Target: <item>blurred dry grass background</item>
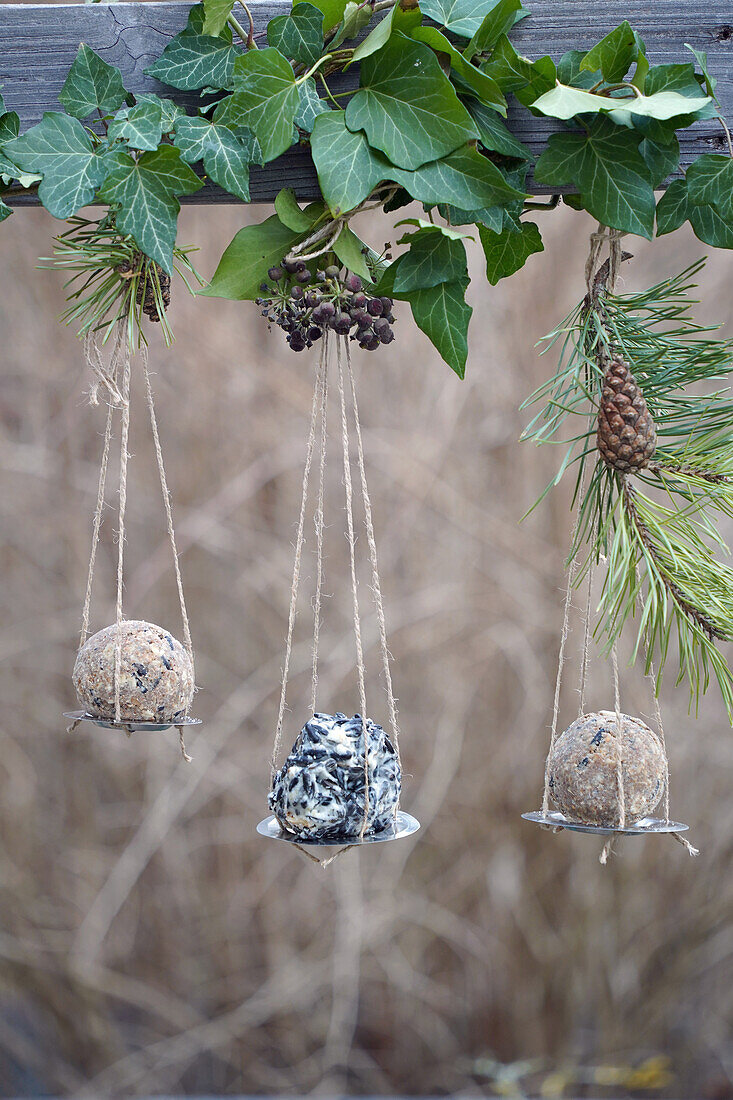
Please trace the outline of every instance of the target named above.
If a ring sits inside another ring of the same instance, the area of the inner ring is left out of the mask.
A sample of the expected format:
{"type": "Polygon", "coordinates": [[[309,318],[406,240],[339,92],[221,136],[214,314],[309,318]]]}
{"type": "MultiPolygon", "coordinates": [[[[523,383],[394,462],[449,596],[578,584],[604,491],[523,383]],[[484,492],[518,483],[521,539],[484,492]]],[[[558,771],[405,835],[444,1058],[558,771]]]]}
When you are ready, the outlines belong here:
{"type": "MultiPolygon", "coordinates": [[[[695,722],[668,677],[664,698],[676,817],[690,821],[702,855],[694,863],[670,840],[629,841],[604,871],[593,838],[542,833],[518,817],[538,804],[550,715],[570,519],[566,486],[521,526],[519,517],[544,486],[557,455],[520,444],[520,402],[552,367],[532,346],[580,296],[589,219],[565,210],[542,219],[547,249],[512,280],[490,290],[473,253],[471,353],[466,383],[458,382],[401,309],[395,343],[374,357],[357,354],[357,373],[407,771],[404,805],[424,822],[416,840],[350,853],[325,873],[253,832],[265,806],[313,367],[267,331],[252,304],[190,299],[179,284],[170,314],[178,339],[170,352],[153,343],[152,365],[198,663],[200,733],[190,739],[193,765],[182,764],[172,735],[124,737],[96,729],[65,736],[61,712],[74,704],[70,678],[78,632],[104,411],[87,407],[80,345],[55,319],[63,302],[60,276],[35,268],[59,226],[41,210],[19,211],[2,228],[3,287],[0,297],[0,684],[0,1090],[1,1094],[299,1093],[486,1093],[475,1059],[540,1057],[552,1066],[669,1056],[675,1077],[666,1096],[733,1097],[733,1043],[731,731],[712,691],[695,722]]],[[[131,444],[126,612],[180,629],[151,445],[138,380],[131,444]]],[[[335,460],[328,488],[327,599],[320,706],[353,712],[356,706],[340,478],[335,460]]],[[[208,275],[234,231],[263,210],[189,208],[182,214],[179,240],[202,244],[198,265],[208,275]]],[[[635,241],[626,285],[640,287],[683,267],[704,249],[680,232],[651,246],[635,241]]],[[[308,618],[302,601],[285,738],[292,742],[308,707],[308,618]]],[[[113,619],[114,511],[107,510],[92,618],[96,629],[113,619]]],[[[704,272],[702,317],[731,322],[730,261],[721,253],[704,272]]],[[[625,708],[649,715],[647,688],[636,670],[624,676],[625,708]]],[[[380,718],[376,626],[365,622],[373,715],[380,718]]],[[[599,662],[592,675],[591,705],[609,705],[608,670],[599,662]]],[[[577,630],[572,641],[563,719],[574,716],[577,630]]],[[[362,231],[381,247],[385,225],[364,221],[362,231]]],[[[313,538],[309,539],[303,583],[313,580],[313,538]]]]}

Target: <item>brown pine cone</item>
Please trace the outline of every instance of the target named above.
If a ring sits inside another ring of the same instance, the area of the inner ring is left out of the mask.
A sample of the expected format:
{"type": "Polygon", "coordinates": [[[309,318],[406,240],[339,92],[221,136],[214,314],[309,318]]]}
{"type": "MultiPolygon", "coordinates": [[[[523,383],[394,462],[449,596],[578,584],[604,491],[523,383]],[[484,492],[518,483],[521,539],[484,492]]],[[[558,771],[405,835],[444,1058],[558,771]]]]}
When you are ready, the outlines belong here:
{"type": "Polygon", "coordinates": [[[605,462],[614,469],[622,473],[643,469],[648,465],[656,450],[656,429],[644,397],[627,363],[619,356],[615,356],[607,370],[604,380],[597,425],[597,446],[605,462]]]}
{"type": "MultiPolygon", "coordinates": [[[[138,283],[136,297],[137,303],[142,305],[142,309],[152,322],[160,322],[160,317],[157,308],[154,283],[152,273],[149,273],[146,278],[142,278],[138,283]]],[[[171,277],[159,265],[155,264],[156,271],[160,288],[162,303],[165,310],[170,306],[171,294],[171,277]]]]}

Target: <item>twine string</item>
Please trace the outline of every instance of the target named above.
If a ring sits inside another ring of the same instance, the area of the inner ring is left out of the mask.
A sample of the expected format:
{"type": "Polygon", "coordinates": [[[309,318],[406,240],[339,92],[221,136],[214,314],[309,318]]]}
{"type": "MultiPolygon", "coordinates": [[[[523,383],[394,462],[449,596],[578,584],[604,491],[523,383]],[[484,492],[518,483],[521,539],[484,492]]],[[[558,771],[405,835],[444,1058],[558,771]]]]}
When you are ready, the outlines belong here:
{"type": "Polygon", "coordinates": [[[123,368],[122,385],[122,403],[120,442],[120,472],[118,526],[118,550],[116,600],[116,636],[114,670],[114,689],[115,723],[121,723],[120,694],[120,682],[122,639],[121,629],[123,618],[123,573],[125,530],[125,518],[127,491],[128,444],[130,417],[130,398],[131,360],[129,348],[126,348],[123,368]]]}
{"type": "Polygon", "coordinates": [[[355,642],[364,752],[364,813],[359,836],[362,840],[368,823],[370,788],[365,673],[358,595],[358,584],[356,570],[355,538],[353,512],[353,489],[352,484],[349,440],[342,349],[342,343],[339,339],[337,347],[338,382],[341,413],[342,443],[346,502],[347,534],[349,547],[354,636],[355,642]]]}
{"type": "Polygon", "coordinates": [[[193,667],[194,657],[190,626],[187,611],[174,529],[170,496],[164,465],[150,376],[147,348],[142,344],[141,354],[146,394],[161,489],[166,518],[168,535],[173,562],[182,620],[185,647],[193,667]]]}
{"type": "Polygon", "coordinates": [[[322,605],[324,522],[324,489],[327,443],[328,362],[326,343],[329,333],[324,333],[324,363],[320,381],[320,441],[319,474],[317,504],[314,520],[316,536],[317,560],[316,586],[313,604],[314,620],[312,650],[312,714],[316,713],[317,701],[319,645],[322,605]]]}
{"type": "Polygon", "coordinates": [[[372,571],[372,587],[380,637],[380,644],[391,729],[398,762],[401,768],[400,744],[399,746],[400,733],[398,723],[397,704],[394,696],[390,664],[390,654],[388,646],[385,615],[379,573],[376,541],[374,531],[372,508],[367,483],[363,443],[354,376],[349,347],[345,337],[343,339],[346,350],[346,358],[353,406],[359,468],[366,527],[372,571]]]}
{"type": "Polygon", "coordinates": [[[316,436],[316,426],[319,401],[320,381],[325,369],[327,348],[324,343],[316,373],[313,395],[310,423],[302,485],[301,501],[296,540],[292,579],[285,654],[283,665],[281,687],[277,721],[274,735],[271,762],[271,785],[275,778],[282,739],[282,728],[286,703],[286,696],[293,640],[304,538],[304,529],[310,473],[316,436]]]}

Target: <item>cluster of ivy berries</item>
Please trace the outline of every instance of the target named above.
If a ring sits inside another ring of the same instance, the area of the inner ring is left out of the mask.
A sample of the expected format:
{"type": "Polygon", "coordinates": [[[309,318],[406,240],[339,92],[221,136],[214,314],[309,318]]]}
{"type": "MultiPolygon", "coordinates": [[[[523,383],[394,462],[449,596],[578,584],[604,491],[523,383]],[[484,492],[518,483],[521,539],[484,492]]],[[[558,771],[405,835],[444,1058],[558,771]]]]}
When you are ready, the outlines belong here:
{"type": "Polygon", "coordinates": [[[371,351],[394,340],[392,298],[373,296],[366,290],[360,276],[347,271],[343,275],[338,265],[331,265],[313,275],[303,260],[283,260],[280,265],[271,267],[268,272],[269,283],[262,283],[260,289],[265,297],[255,299],[268,321],[281,327],[287,334],[287,340],[292,350],[298,352],[310,347],[329,330],[357,341],[361,348],[371,351]]]}

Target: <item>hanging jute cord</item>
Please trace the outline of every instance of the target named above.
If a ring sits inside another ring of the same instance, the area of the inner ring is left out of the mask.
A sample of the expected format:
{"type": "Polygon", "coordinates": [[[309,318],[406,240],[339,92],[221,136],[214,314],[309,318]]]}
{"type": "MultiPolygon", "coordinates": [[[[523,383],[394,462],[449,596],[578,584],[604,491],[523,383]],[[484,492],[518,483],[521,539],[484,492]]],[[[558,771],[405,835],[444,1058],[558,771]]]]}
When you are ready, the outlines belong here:
{"type": "MultiPolygon", "coordinates": [[[[108,406],[85,593],[79,649],[85,644],[89,634],[91,599],[104,504],[112,434],[113,413],[120,409],[120,463],[117,540],[118,544],[116,579],[116,625],[114,675],[114,691],[115,723],[121,724],[120,686],[123,610],[125,521],[127,498],[127,478],[130,417],[131,361],[130,350],[126,343],[124,326],[120,323],[115,332],[109,364],[105,364],[100,347],[94,334],[87,334],[84,341],[85,359],[92,372],[93,380],[89,396],[90,404],[98,406],[100,389],[105,393],[108,406]]],[[[194,654],[176,545],[169,491],[164,465],[150,376],[147,348],[143,345],[140,350],[146,397],[166,518],[168,536],[172,554],[183,627],[184,643],[193,668],[194,654]]],[[[183,726],[177,725],[182,756],[187,762],[192,762],[185,749],[183,726]]],[[[71,731],[79,724],[74,721],[71,731]]]]}
{"type": "MultiPolygon", "coordinates": [[[[370,801],[370,775],[365,666],[358,589],[357,562],[357,538],[354,517],[354,494],[349,423],[351,411],[355,431],[357,463],[371,567],[372,583],[392,735],[396,754],[400,761],[397,707],[393,692],[384,608],[379,573],[371,503],[368,489],[355,381],[347,340],[336,337],[336,360],[345,497],[346,529],[352,597],[352,614],[356,656],[356,666],[364,752],[364,811],[358,839],[363,840],[368,825],[370,801]]],[[[311,699],[312,711],[316,713],[318,684],[318,656],[322,614],[324,532],[324,488],[327,446],[328,368],[334,338],[327,334],[323,342],[315,379],[296,537],[285,653],[283,664],[279,706],[271,760],[271,784],[276,776],[282,741],[282,730],[287,701],[287,688],[290,666],[304,543],[309,484],[316,446],[319,452],[317,499],[314,518],[316,541],[316,585],[312,605],[314,614],[311,699]]],[[[324,867],[354,845],[347,845],[328,858],[321,860],[301,845],[295,845],[308,858],[324,867]]]]}

